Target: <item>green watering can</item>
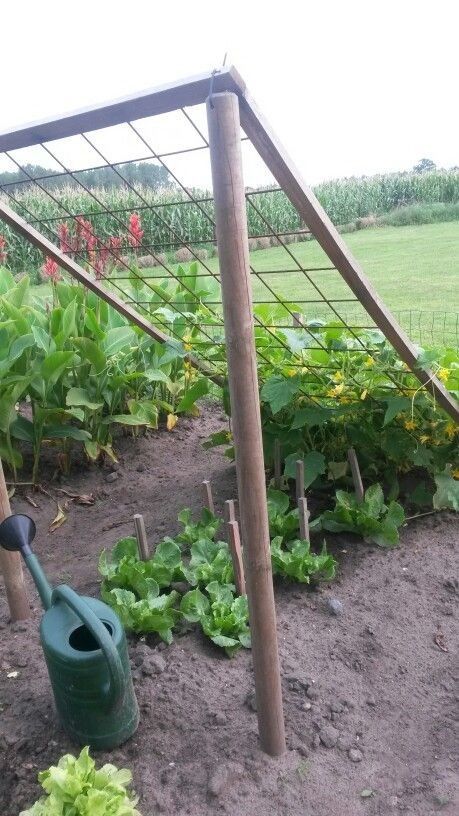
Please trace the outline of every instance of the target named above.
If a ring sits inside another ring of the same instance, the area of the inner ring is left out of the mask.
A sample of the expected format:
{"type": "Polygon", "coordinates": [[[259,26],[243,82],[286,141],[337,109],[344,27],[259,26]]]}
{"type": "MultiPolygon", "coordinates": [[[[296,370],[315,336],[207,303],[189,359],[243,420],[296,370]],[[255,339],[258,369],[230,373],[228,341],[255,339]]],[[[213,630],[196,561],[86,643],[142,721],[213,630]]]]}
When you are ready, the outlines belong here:
{"type": "Polygon", "coordinates": [[[30,546],[36,531],[35,522],[28,515],[16,514],[5,519],[0,525],[0,545],[11,551],[20,551],[33,578],[45,610],[40,626],[40,638],[46,661],[59,717],[66,731],[75,742],[98,749],[112,749],[125,741],[136,731],[139,720],[138,707],[134,692],[124,629],[114,611],[106,604],[93,598],[80,596],[66,584],[52,588],[30,546]]]}

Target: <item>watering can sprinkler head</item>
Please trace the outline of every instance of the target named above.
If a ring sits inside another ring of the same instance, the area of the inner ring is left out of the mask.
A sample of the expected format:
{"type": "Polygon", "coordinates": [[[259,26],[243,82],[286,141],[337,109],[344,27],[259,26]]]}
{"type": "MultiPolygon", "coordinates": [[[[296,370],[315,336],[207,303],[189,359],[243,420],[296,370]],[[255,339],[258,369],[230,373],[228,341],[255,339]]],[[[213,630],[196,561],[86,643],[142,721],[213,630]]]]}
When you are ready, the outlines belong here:
{"type": "Polygon", "coordinates": [[[28,516],[24,514],[13,514],[5,519],[0,525],[0,545],[7,551],[21,553],[30,572],[39,593],[42,603],[45,609],[49,609],[52,602],[52,590],[36,556],[32,552],[31,545],[36,533],[36,527],[34,521],[28,516]]]}
{"type": "Polygon", "coordinates": [[[36,526],[33,520],[28,516],[24,514],[15,514],[6,518],[0,525],[0,546],[9,551],[20,551],[24,558],[31,554],[31,544],[34,539],[36,532],[36,526]]]}

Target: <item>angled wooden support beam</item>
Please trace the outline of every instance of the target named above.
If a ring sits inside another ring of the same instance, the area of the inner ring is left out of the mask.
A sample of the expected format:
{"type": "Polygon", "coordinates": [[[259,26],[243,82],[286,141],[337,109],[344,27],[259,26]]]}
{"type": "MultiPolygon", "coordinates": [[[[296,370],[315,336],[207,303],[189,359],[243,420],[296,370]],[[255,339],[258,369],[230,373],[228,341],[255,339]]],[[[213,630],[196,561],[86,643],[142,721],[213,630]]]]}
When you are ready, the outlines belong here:
{"type": "Polygon", "coordinates": [[[211,87],[215,93],[226,90],[242,93],[245,87],[242,79],[233,65],[209,72],[138,92],[138,93],[61,115],[57,118],[51,118],[22,125],[11,130],[0,133],[0,152],[8,151],[67,137],[139,119],[169,112],[185,107],[197,105],[205,102],[211,87]]]}
{"type": "Polygon", "coordinates": [[[416,348],[380,298],[360,266],[347,247],[343,239],[310,188],[305,183],[295,165],[261,113],[247,91],[241,90],[240,103],[241,125],[259,154],[291,202],[345,281],[402,359],[443,408],[455,421],[459,423],[459,404],[448,391],[442,382],[430,371],[419,367],[416,348]]]}

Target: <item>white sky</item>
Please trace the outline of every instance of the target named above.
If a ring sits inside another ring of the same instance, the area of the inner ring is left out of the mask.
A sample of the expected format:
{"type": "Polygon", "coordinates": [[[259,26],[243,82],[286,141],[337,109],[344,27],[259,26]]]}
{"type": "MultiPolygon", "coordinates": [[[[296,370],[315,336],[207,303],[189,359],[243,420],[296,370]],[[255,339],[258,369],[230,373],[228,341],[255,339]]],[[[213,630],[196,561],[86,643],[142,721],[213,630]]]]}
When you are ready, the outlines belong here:
{"type": "MultiPolygon", "coordinates": [[[[441,166],[459,165],[458,112],[458,5],[455,0],[386,0],[376,3],[369,0],[284,0],[280,3],[269,0],[233,0],[229,3],[181,0],[120,2],[116,0],[79,0],[72,4],[58,0],[2,4],[0,61],[2,130],[35,119],[53,116],[220,66],[225,52],[244,77],[253,95],[310,184],[328,178],[409,169],[422,157],[429,157],[441,166]]],[[[250,165],[246,182],[253,185],[267,180],[255,164],[250,165]]],[[[199,166],[188,163],[187,184],[201,181],[199,166]]]]}

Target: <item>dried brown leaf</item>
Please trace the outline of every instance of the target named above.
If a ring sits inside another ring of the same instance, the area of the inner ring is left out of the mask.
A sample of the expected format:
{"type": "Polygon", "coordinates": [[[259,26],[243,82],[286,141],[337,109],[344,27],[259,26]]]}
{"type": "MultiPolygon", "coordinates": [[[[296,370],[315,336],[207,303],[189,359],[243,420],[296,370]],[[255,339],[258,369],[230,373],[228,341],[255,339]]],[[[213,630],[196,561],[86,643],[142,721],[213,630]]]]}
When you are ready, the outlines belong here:
{"type": "Polygon", "coordinates": [[[57,529],[66,521],[68,517],[64,509],[68,503],[64,504],[63,508],[59,502],[57,504],[58,511],[49,528],[49,532],[53,532],[57,529]]]}

